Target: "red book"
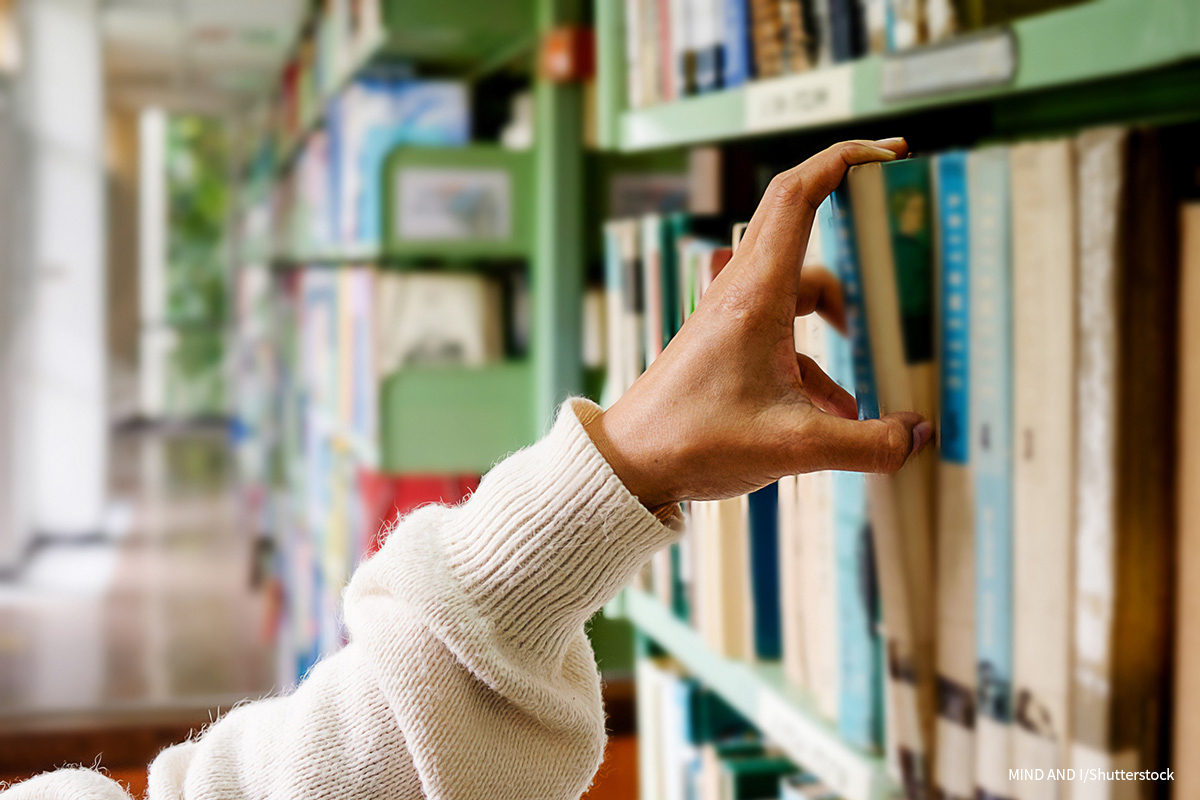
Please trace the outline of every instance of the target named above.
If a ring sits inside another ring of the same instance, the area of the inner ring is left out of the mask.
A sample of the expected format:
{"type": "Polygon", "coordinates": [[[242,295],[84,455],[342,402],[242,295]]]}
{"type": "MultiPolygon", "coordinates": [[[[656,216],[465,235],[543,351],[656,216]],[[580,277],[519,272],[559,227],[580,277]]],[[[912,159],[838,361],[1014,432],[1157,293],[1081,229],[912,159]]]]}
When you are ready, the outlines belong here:
{"type": "Polygon", "coordinates": [[[404,475],[386,474],[363,469],[358,474],[359,496],[363,511],[357,551],[360,559],[368,557],[378,550],[399,519],[422,506],[430,504],[455,504],[465,499],[478,488],[480,477],[473,475],[404,475]]]}

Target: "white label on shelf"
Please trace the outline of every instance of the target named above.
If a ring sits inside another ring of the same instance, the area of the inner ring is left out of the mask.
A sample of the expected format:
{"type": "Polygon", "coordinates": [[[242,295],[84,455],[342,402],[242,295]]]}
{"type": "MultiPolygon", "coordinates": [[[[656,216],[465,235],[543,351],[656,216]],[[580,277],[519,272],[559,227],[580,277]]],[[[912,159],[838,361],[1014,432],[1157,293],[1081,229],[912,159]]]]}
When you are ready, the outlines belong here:
{"type": "Polygon", "coordinates": [[[869,800],[874,797],[876,773],[873,762],[851,749],[820,724],[808,719],[796,712],[788,701],[769,690],[762,690],[758,695],[756,722],[763,733],[783,750],[799,766],[811,772],[838,795],[848,800],[869,800]]]}
{"type": "Polygon", "coordinates": [[[852,85],[853,69],[850,63],[804,73],[749,83],[746,90],[745,129],[750,132],[761,132],[795,128],[846,119],[852,116],[852,85]]]}
{"type": "Polygon", "coordinates": [[[895,101],[936,94],[1002,85],[1011,81],[1016,74],[1017,58],[1014,39],[1009,29],[998,29],[963,39],[891,55],[885,58],[882,66],[881,93],[884,101],[895,101]]]}

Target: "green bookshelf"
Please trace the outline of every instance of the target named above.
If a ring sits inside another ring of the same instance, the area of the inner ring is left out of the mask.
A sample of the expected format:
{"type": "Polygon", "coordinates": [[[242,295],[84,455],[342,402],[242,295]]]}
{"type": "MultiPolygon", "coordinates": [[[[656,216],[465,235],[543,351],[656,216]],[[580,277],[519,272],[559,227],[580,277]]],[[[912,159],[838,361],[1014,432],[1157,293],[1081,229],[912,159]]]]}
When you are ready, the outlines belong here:
{"type": "Polygon", "coordinates": [[[898,117],[916,112],[986,101],[997,102],[999,115],[1027,119],[1026,99],[1051,90],[1064,90],[1050,102],[1035,99],[1034,108],[1044,110],[1050,120],[1061,117],[1061,103],[1090,118],[1139,118],[1197,111],[1199,93],[1192,68],[1200,57],[1200,6],[1188,0],[1090,0],[1081,4],[1022,19],[1006,26],[926,48],[887,56],[872,56],[821,70],[764,81],[643,109],[628,109],[625,100],[625,56],[621,4],[600,3],[598,11],[599,106],[601,143],[610,150],[635,151],[737,139],[757,135],[822,128],[863,119],[898,117]],[[949,73],[979,70],[977,86],[967,89],[948,81],[915,88],[910,77],[931,72],[935,64],[967,65],[949,73]],[[1088,92],[1089,108],[1080,110],[1074,89],[1120,79],[1134,80],[1132,91],[1088,92]]]}
{"type": "Polygon", "coordinates": [[[382,5],[383,32],[360,47],[347,62],[345,70],[328,82],[328,87],[318,98],[311,113],[280,148],[277,169],[284,172],[291,166],[307,138],[319,127],[331,103],[355,79],[370,72],[393,70],[399,65],[417,67],[424,73],[478,76],[530,50],[534,42],[534,0],[509,0],[499,3],[482,0],[454,0],[450,2],[412,2],[408,0],[385,0],[382,5]]]}
{"type": "Polygon", "coordinates": [[[723,658],[712,651],[697,632],[674,616],[653,595],[634,589],[625,589],[605,610],[606,616],[627,619],[644,635],[682,664],[690,674],[718,693],[734,708],[783,749],[790,758],[813,773],[845,800],[888,800],[900,790],[888,775],[882,758],[862,753],[846,745],[832,725],[819,717],[812,702],[801,692],[789,684],[778,662],[752,664],[723,658]]]}
{"type": "Polygon", "coordinates": [[[380,256],[388,260],[429,259],[445,261],[512,258],[529,260],[533,254],[535,222],[533,205],[528,202],[533,193],[534,154],[530,151],[512,151],[493,145],[473,145],[464,147],[433,148],[402,146],[393,151],[387,161],[384,172],[384,242],[380,256]],[[450,235],[443,232],[428,236],[405,233],[410,214],[404,199],[409,190],[425,201],[443,186],[457,193],[456,200],[475,201],[473,213],[480,231],[471,235],[450,235]]]}
{"type": "Polygon", "coordinates": [[[531,364],[524,360],[474,368],[460,367],[405,367],[385,379],[380,391],[380,466],[387,473],[417,473],[484,474],[498,459],[532,442],[538,436],[533,417],[533,381],[531,364]]]}

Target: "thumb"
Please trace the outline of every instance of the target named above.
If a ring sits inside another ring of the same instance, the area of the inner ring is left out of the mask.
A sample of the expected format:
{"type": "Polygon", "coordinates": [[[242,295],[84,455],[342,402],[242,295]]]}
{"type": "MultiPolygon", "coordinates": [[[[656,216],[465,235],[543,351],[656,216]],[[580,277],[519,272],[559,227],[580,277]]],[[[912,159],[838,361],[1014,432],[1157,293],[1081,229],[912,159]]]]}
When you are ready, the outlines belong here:
{"type": "Polygon", "coordinates": [[[801,448],[802,458],[808,463],[803,471],[838,470],[877,473],[895,473],[926,446],[933,437],[933,425],[919,414],[912,412],[897,412],[879,419],[863,420],[850,420],[827,414],[817,413],[811,417],[801,448]]]}

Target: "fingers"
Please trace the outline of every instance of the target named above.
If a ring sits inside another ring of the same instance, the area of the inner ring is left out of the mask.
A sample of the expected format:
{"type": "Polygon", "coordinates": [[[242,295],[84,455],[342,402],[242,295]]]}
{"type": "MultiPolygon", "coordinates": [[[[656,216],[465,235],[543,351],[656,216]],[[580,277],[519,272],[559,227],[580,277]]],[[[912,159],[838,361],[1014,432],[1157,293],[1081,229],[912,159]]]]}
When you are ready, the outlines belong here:
{"type": "Polygon", "coordinates": [[[770,250],[770,257],[761,261],[771,264],[780,277],[786,280],[788,272],[797,271],[807,245],[816,208],[841,182],[850,166],[871,162],[895,160],[907,156],[907,145],[902,138],[875,141],[857,140],[836,144],[773,179],[749,224],[740,246],[758,247],[759,243],[770,250]]]}
{"type": "Polygon", "coordinates": [[[800,371],[803,388],[809,398],[818,408],[827,413],[850,420],[857,420],[857,406],[854,397],[827,375],[811,357],[798,352],[796,356],[800,371]]]}
{"type": "Polygon", "coordinates": [[[796,306],[796,316],[805,316],[815,312],[842,333],[846,334],[845,299],[840,280],[828,270],[822,267],[807,266],[802,272],[796,306]]]}
{"type": "Polygon", "coordinates": [[[805,471],[816,471],[828,469],[877,473],[893,473],[900,469],[914,455],[922,450],[932,438],[933,425],[918,414],[911,412],[900,412],[875,420],[850,420],[826,414],[812,414],[797,445],[798,455],[804,462],[805,471]]]}

